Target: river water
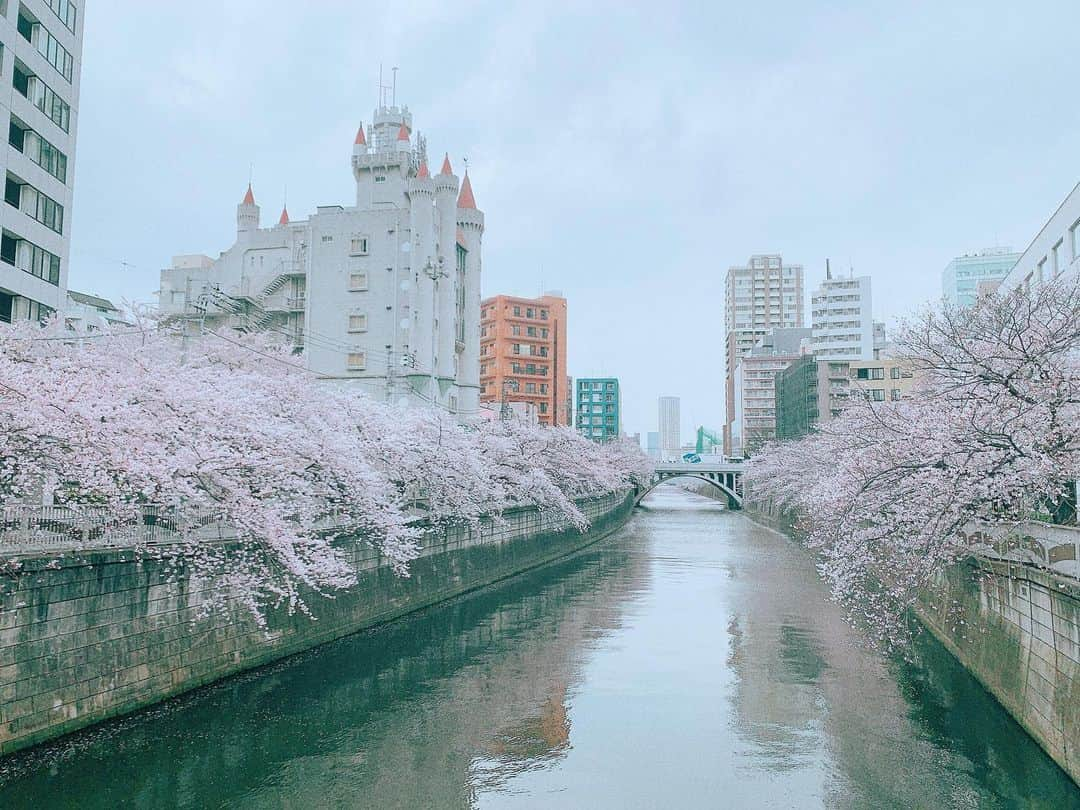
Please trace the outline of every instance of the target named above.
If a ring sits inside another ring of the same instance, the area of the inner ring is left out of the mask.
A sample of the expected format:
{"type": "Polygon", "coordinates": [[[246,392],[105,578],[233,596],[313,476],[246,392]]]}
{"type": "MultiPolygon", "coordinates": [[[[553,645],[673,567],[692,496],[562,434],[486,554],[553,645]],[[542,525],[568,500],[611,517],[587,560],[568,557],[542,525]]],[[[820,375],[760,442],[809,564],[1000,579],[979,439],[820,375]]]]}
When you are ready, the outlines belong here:
{"type": "Polygon", "coordinates": [[[917,639],[913,663],[872,652],[829,601],[807,555],[792,542],[702,497],[664,486],[652,494],[625,529],[577,556],[375,631],[364,633],[0,763],[0,808],[733,808],[1080,808],[1080,791],[932,639],[917,639]]]}

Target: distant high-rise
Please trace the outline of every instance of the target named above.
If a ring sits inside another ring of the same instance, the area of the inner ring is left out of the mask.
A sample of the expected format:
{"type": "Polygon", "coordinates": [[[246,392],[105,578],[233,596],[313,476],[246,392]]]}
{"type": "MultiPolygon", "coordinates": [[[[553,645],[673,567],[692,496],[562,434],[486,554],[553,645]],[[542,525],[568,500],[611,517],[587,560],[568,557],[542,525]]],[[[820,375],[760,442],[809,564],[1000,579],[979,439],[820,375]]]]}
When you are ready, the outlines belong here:
{"type": "Polygon", "coordinates": [[[83,33],[83,17],[70,2],[23,0],[17,3],[0,2],[0,66],[9,90],[0,99],[0,117],[9,123],[9,148],[0,151],[0,166],[5,176],[5,205],[1,216],[4,231],[0,240],[0,322],[43,319],[65,307],[70,245],[72,196],[83,33]]]}
{"type": "Polygon", "coordinates": [[[576,426],[581,434],[596,441],[608,441],[619,438],[621,431],[621,396],[618,378],[579,378],[576,382],[577,401],[576,408],[576,426]]]}
{"type": "Polygon", "coordinates": [[[988,284],[994,286],[1007,276],[1021,255],[1008,248],[991,248],[955,258],[942,270],[942,290],[945,301],[951,305],[967,307],[972,305],[978,300],[980,285],[985,289],[988,284]]]}
{"type": "Polygon", "coordinates": [[[812,328],[811,348],[816,357],[826,360],[868,360],[874,358],[875,336],[871,305],[871,278],[867,276],[834,278],[828,273],[820,286],[811,293],[812,328]]]}
{"type": "Polygon", "coordinates": [[[659,432],[649,431],[651,432],[647,432],[646,447],[646,452],[649,457],[655,459],[660,457],[660,436],[659,432]]]}
{"type": "Polygon", "coordinates": [[[658,401],[659,431],[659,452],[661,460],[679,457],[681,445],[680,428],[680,398],[671,396],[661,396],[658,401]]]}
{"type": "Polygon", "coordinates": [[[752,255],[746,265],[728,267],[725,287],[725,365],[726,399],[724,441],[725,453],[732,453],[731,426],[735,415],[734,376],[739,359],[749,353],[754,344],[772,328],[800,328],[804,326],[804,270],[802,265],[785,265],[780,254],[752,255]]]}

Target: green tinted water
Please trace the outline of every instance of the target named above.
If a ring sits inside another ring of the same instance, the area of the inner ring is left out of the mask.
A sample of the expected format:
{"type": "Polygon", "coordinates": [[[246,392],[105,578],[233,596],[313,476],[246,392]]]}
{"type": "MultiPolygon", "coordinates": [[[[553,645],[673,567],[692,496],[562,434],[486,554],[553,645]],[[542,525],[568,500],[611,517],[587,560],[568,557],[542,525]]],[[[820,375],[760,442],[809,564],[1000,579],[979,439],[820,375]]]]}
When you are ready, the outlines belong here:
{"type": "Polygon", "coordinates": [[[868,649],[829,602],[805,554],[790,541],[697,496],[662,487],[624,530],[584,554],[374,632],[361,634],[115,723],[0,763],[0,808],[214,808],[573,808],[824,807],[907,808],[1080,807],[1080,791],[937,644],[924,637],[917,642],[917,664],[885,659],[868,649]]]}

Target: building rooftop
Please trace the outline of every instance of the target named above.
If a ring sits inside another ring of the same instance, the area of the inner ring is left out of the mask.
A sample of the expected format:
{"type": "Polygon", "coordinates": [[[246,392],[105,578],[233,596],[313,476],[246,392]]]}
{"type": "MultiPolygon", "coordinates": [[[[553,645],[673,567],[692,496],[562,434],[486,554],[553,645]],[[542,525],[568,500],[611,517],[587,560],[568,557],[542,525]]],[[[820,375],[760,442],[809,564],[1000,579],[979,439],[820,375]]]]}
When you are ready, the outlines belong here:
{"type": "Polygon", "coordinates": [[[109,300],[96,296],[79,292],[69,289],[67,293],[70,299],[77,303],[82,304],[104,310],[119,312],[118,308],[109,300]]]}

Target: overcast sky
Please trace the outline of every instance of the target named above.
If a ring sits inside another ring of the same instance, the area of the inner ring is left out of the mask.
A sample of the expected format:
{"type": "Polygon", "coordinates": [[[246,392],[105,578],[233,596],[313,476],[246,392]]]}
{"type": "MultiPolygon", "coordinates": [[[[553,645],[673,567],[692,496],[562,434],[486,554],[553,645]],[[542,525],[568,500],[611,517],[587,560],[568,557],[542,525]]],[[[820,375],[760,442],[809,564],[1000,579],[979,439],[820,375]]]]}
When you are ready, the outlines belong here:
{"type": "Polygon", "coordinates": [[[1080,3],[1061,2],[886,2],[518,3],[229,0],[171,3],[97,0],[87,4],[69,286],[116,299],[149,300],[174,253],[219,253],[235,240],[235,212],[252,166],[264,225],[276,221],[287,185],[290,214],[305,218],[318,204],[352,204],[351,139],[376,106],[379,65],[399,67],[397,99],[408,104],[433,156],[448,150],[459,176],[466,155],[479,207],[486,213],[483,292],[534,295],[544,286],[563,290],[569,301],[569,368],[574,376],[615,375],[622,380],[627,431],[656,430],[658,395],[681,395],[684,442],[697,424],[721,427],[723,403],[723,278],[727,267],[765,251],[805,265],[808,291],[823,276],[824,262],[872,275],[875,316],[890,322],[940,293],[940,272],[952,256],[999,244],[1023,248],[1080,177],[1080,3]]]}

